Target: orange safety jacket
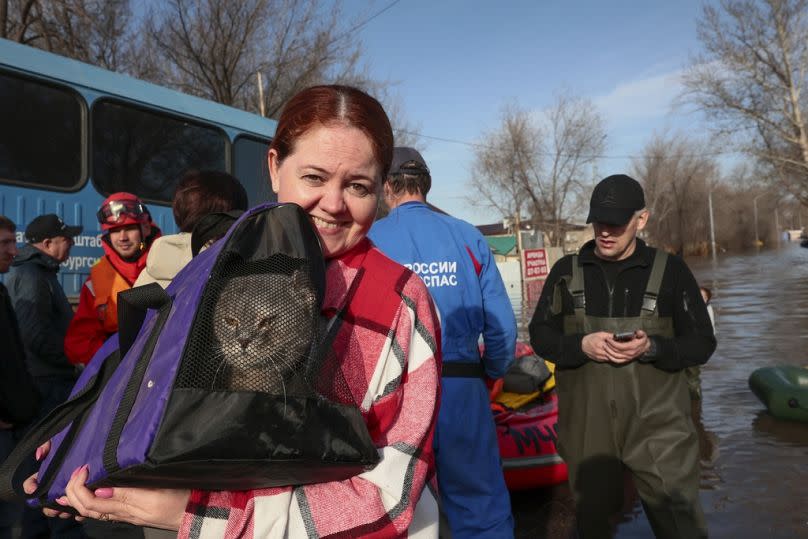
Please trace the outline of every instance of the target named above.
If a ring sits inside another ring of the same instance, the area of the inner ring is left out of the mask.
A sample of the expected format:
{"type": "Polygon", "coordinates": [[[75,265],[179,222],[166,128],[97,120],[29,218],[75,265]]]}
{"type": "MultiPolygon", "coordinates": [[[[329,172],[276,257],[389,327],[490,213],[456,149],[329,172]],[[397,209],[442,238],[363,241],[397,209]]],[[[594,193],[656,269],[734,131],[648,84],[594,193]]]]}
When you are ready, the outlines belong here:
{"type": "Polygon", "coordinates": [[[131,288],[131,284],[114,268],[107,257],[103,257],[91,268],[90,279],[95,295],[93,304],[103,328],[109,334],[116,332],[118,328],[117,301],[117,293],[131,288]]]}
{"type": "Polygon", "coordinates": [[[117,303],[117,294],[132,287],[139,274],[145,267],[148,251],[154,239],[160,236],[160,230],[152,224],[152,233],[146,243],[146,248],[135,261],[123,261],[104,237],[103,246],[106,254],[91,268],[90,275],[81,290],[78,308],[68,328],[64,342],[64,353],[73,364],[87,364],[107,339],[118,330],[117,303]]]}

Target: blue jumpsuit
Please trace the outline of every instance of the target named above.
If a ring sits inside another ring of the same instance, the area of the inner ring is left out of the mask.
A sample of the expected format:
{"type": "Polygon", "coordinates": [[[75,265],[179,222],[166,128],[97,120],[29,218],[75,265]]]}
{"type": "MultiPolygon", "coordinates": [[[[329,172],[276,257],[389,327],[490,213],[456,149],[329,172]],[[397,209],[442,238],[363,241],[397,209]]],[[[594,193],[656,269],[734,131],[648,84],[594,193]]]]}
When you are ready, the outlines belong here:
{"type": "MultiPolygon", "coordinates": [[[[479,337],[483,335],[485,350],[482,364],[488,378],[501,378],[513,360],[516,335],[515,317],[504,285],[486,240],[472,224],[434,211],[421,202],[407,202],[394,209],[387,217],[376,222],[371,229],[370,238],[386,255],[417,273],[428,287],[440,313],[443,363],[460,362],[480,362],[479,337]]],[[[505,485],[487,387],[481,377],[449,377],[443,376],[441,402],[434,444],[442,506],[455,539],[470,537],[501,538],[514,537],[509,494],[505,485]]]]}

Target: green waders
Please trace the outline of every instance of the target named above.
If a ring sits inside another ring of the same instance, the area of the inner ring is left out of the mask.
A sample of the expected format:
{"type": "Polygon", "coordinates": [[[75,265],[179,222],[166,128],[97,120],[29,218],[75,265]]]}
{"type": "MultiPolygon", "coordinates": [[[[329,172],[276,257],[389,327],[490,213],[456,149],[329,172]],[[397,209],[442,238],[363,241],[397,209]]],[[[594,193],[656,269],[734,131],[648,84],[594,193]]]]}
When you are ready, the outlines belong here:
{"type": "MultiPolygon", "coordinates": [[[[707,536],[706,525],[698,497],[699,478],[698,439],[691,417],[687,380],[683,372],[666,372],[636,360],[623,366],[591,361],[579,368],[556,371],[559,406],[558,434],[559,452],[568,465],[570,482],[576,501],[579,532],[583,539],[612,537],[611,519],[621,510],[624,494],[623,470],[625,465],[632,474],[647,516],[657,538],[698,538],[707,536]]],[[[575,312],[564,317],[564,334],[587,334],[599,331],[616,332],[643,329],[649,336],[674,337],[673,320],[658,316],[656,302],[667,258],[667,253],[657,251],[639,317],[623,318],[594,317],[585,315],[584,278],[576,256],[572,260],[573,273],[567,287],[573,297],[575,312]]]]}

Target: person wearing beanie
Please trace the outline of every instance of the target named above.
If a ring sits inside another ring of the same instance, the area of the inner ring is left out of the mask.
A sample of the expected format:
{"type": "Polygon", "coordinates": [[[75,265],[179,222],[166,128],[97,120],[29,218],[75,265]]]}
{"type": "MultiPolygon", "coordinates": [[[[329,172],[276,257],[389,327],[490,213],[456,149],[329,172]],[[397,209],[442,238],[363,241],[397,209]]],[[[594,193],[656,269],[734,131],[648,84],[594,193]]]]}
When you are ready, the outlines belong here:
{"type": "Polygon", "coordinates": [[[117,294],[132,287],[146,265],[148,252],[154,240],[162,234],[153,222],[147,208],[135,195],[124,192],[111,194],[103,203],[96,214],[103,234],[102,241],[104,256],[91,268],[90,275],[81,290],[78,308],[68,329],[64,342],[65,353],[73,364],[87,364],[97,351],[110,336],[118,330],[117,307],[117,294]]]}
{"type": "Polygon", "coordinates": [[[486,378],[501,379],[515,357],[516,321],[505,287],[486,240],[473,225],[434,210],[425,201],[433,179],[423,158],[414,148],[398,147],[394,151],[391,169],[383,185],[385,200],[391,209],[389,216],[374,223],[369,236],[384,254],[416,272],[427,286],[440,314],[442,351],[441,399],[434,442],[442,514],[440,534],[458,539],[484,537],[512,538],[514,525],[508,492],[504,481],[494,421],[491,413],[486,378]],[[486,352],[480,356],[479,340],[482,335],[486,352]]]}
{"type": "Polygon", "coordinates": [[[624,469],[631,473],[655,536],[667,538],[700,538],[708,535],[699,497],[699,444],[692,420],[686,369],[706,363],[717,345],[698,283],[682,259],[646,245],[637,235],[650,219],[641,185],[628,175],[611,175],[597,184],[592,195],[587,223],[593,223],[595,238],[584,245],[577,254],[562,257],[551,269],[529,327],[531,343],[537,353],[555,364],[559,412],[557,429],[559,453],[568,465],[570,485],[575,499],[579,535],[582,539],[610,537],[624,499],[624,469]]]}

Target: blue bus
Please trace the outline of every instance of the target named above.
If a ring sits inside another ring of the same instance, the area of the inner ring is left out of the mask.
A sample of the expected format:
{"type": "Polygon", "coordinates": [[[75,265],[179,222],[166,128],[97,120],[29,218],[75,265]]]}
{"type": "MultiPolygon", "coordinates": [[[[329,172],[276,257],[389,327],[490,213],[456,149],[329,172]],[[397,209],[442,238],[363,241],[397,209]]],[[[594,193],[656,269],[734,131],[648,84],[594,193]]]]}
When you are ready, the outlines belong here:
{"type": "Polygon", "coordinates": [[[84,227],[59,275],[66,294],[76,301],[91,266],[102,254],[100,230],[95,214],[104,198],[113,192],[128,191],[141,197],[164,234],[177,232],[170,205],[178,177],[190,168],[228,171],[241,181],[248,193],[250,205],[272,199],[265,156],[277,122],[247,112],[212,102],[0,38],[0,212],[18,224],[17,242],[22,243],[25,228],[35,216],[56,212],[68,225],[80,224],[84,227]]]}

